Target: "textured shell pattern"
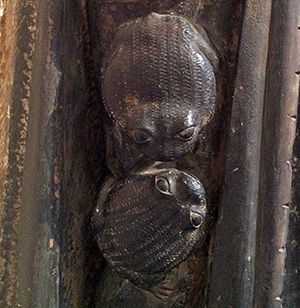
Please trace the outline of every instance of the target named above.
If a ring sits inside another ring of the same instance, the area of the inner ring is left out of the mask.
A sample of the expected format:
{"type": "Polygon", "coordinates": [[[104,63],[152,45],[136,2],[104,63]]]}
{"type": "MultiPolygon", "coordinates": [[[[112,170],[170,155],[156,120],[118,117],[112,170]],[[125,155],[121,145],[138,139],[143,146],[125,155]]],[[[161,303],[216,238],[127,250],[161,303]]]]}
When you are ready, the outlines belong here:
{"type": "Polygon", "coordinates": [[[109,115],[122,127],[126,134],[131,135],[135,129],[144,130],[154,141],[141,145],[141,151],[148,157],[155,160],[170,160],[180,157],[191,150],[196,141],[197,132],[206,124],[213,114],[215,97],[215,76],[211,65],[199,46],[199,40],[203,39],[194,27],[185,19],[177,16],[152,13],[147,16],[127,23],[120,27],[113,41],[111,48],[104,61],[103,70],[102,90],[105,107],[109,115]],[[184,143],[180,141],[172,143],[174,136],[186,128],[191,126],[195,127],[195,137],[184,143]]]}
{"type": "Polygon", "coordinates": [[[152,280],[151,278],[168,271],[187,258],[199,240],[203,232],[201,227],[206,213],[206,202],[204,188],[197,178],[184,172],[173,169],[166,169],[153,174],[135,175],[129,176],[122,182],[118,182],[110,192],[104,204],[99,204],[94,212],[93,221],[99,248],[110,265],[115,271],[137,284],[152,280]]]}

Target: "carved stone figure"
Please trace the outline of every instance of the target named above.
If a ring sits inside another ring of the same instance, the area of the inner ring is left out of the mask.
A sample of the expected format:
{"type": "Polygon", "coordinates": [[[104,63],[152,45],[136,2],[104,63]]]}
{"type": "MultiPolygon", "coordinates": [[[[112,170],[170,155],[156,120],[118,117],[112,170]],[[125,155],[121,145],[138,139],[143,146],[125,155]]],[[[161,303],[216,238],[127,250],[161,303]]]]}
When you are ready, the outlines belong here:
{"type": "Polygon", "coordinates": [[[199,131],[210,119],[214,113],[215,91],[215,78],[212,66],[208,58],[215,57],[209,45],[191,24],[184,18],[174,15],[153,13],[149,15],[124,24],[117,32],[110,50],[104,60],[103,68],[102,93],[105,107],[113,122],[110,126],[110,134],[108,139],[113,140],[108,148],[108,163],[112,168],[119,163],[117,156],[122,151],[122,161],[126,166],[124,173],[131,169],[137,161],[148,159],[155,161],[171,161],[180,158],[185,154],[193,150],[199,131]]]}
{"type": "MultiPolygon", "coordinates": [[[[93,226],[99,248],[113,271],[119,274],[129,286],[131,280],[130,292],[141,292],[140,288],[153,290],[162,288],[159,283],[167,277],[178,277],[174,272],[204,238],[205,217],[207,212],[204,188],[198,178],[188,173],[176,169],[176,162],[194,149],[199,131],[212,117],[215,105],[216,82],[211,62],[215,61],[215,54],[209,44],[190,22],[181,17],[170,14],[152,14],[126,23],[118,29],[109,51],[104,58],[102,69],[102,94],[105,108],[108,114],[106,125],[107,164],[113,175],[106,180],[101,190],[98,203],[93,216],[93,226]]],[[[117,289],[115,295],[100,295],[99,303],[114,302],[113,298],[118,294],[117,289]]],[[[121,283],[122,295],[127,287],[121,283]]],[[[128,305],[133,303],[130,295],[128,305]]],[[[107,307],[119,307],[112,304],[107,307]]],[[[180,283],[171,285],[179,287],[180,283]]]]}
{"type": "Polygon", "coordinates": [[[199,228],[203,223],[206,213],[206,202],[204,188],[198,179],[190,174],[173,169],[162,169],[129,176],[124,180],[115,182],[111,187],[104,202],[100,201],[94,211],[93,223],[99,248],[111,267],[124,277],[129,279],[135,284],[141,286],[147,286],[164,278],[164,274],[185,259],[203,236],[203,228],[199,228]]]}

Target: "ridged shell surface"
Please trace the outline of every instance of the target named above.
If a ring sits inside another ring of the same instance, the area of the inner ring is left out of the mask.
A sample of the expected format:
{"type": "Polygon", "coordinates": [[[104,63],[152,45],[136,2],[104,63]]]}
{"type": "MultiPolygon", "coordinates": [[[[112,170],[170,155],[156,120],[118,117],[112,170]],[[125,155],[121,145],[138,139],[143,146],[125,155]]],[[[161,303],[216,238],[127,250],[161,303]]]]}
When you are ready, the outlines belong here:
{"type": "Polygon", "coordinates": [[[93,223],[99,248],[111,267],[116,271],[136,284],[142,284],[168,271],[185,259],[199,241],[203,231],[201,227],[206,213],[206,203],[204,189],[199,180],[193,176],[175,169],[167,169],[153,174],[133,175],[123,181],[116,184],[110,192],[104,204],[99,204],[94,212],[93,223]]]}
{"type": "Polygon", "coordinates": [[[154,140],[148,144],[140,146],[141,151],[150,158],[164,161],[179,157],[190,150],[195,142],[195,138],[185,143],[180,142],[169,144],[176,134],[188,127],[193,126],[198,128],[197,132],[210,118],[214,111],[215,91],[215,76],[211,65],[199,46],[199,40],[203,39],[194,27],[184,18],[171,15],[154,13],[127,23],[118,30],[110,51],[105,58],[103,68],[103,97],[106,110],[110,115],[123,129],[129,136],[136,129],[145,131],[154,140]],[[152,151],[154,146],[157,151],[152,151]]]}

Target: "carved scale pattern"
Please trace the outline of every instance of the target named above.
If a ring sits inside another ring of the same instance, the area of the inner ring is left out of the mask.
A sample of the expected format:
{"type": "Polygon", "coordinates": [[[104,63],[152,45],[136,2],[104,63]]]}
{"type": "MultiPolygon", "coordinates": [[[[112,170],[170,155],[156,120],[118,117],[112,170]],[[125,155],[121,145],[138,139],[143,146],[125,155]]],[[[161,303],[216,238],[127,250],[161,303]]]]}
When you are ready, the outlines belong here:
{"type": "Polygon", "coordinates": [[[147,16],[128,23],[122,26],[117,33],[110,52],[104,61],[103,78],[103,95],[105,107],[110,115],[123,129],[126,134],[131,135],[134,129],[145,129],[154,140],[147,145],[138,146],[144,155],[154,160],[167,161],[179,158],[186,153],[192,150],[196,137],[189,142],[177,142],[174,136],[188,126],[197,126],[197,133],[208,121],[214,112],[215,84],[215,79],[212,67],[201,49],[201,43],[203,39],[192,25],[186,20],[178,16],[153,14],[147,16]]]}
{"type": "Polygon", "coordinates": [[[97,206],[94,217],[94,222],[97,227],[97,236],[100,249],[112,268],[123,275],[140,284],[153,279],[156,275],[169,270],[187,257],[194,246],[199,240],[199,236],[202,231],[199,227],[202,223],[206,212],[205,191],[199,180],[189,174],[173,169],[168,169],[150,174],[128,176],[124,181],[119,181],[110,192],[104,204],[97,206]],[[157,181],[163,181],[163,190],[158,186],[157,181]]]}
{"type": "Polygon", "coordinates": [[[115,174],[104,183],[93,217],[93,224],[98,245],[109,264],[115,271],[139,286],[161,280],[168,271],[186,259],[203,236],[206,207],[205,191],[199,180],[191,174],[173,168],[163,169],[162,165],[156,169],[151,165],[156,162],[169,162],[181,158],[187,153],[193,150],[199,131],[210,119],[214,111],[215,89],[215,79],[213,69],[203,50],[207,50],[207,43],[192,25],[184,18],[168,14],[161,15],[153,13],[148,16],[131,21],[120,27],[104,60],[102,82],[104,104],[112,122],[107,125],[108,147],[108,165],[115,174]],[[114,165],[123,170],[119,174],[114,165]],[[143,165],[142,172],[137,164],[143,165]]]}

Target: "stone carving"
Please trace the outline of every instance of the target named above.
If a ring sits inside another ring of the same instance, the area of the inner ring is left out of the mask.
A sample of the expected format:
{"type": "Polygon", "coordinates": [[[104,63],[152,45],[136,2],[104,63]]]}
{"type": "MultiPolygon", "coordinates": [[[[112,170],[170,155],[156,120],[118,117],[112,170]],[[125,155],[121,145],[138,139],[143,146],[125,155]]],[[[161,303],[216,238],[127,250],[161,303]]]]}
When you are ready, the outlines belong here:
{"type": "Polygon", "coordinates": [[[130,22],[120,27],[113,42],[110,50],[104,60],[103,69],[102,91],[105,107],[114,123],[110,127],[110,131],[108,151],[108,166],[118,174],[124,168],[124,175],[138,162],[147,159],[155,161],[173,161],[193,150],[199,131],[211,118],[214,110],[215,88],[215,78],[213,69],[205,54],[209,54],[210,58],[216,57],[208,44],[192,25],[184,18],[172,15],[153,13],[149,15],[130,22]],[[123,153],[120,158],[117,153],[123,153]]]}
{"type": "Polygon", "coordinates": [[[93,217],[93,225],[99,247],[111,268],[124,277],[141,287],[158,282],[170,270],[188,257],[194,247],[204,236],[203,228],[206,214],[206,202],[204,189],[198,178],[188,173],[176,169],[176,161],[193,150],[200,130],[211,118],[214,112],[215,92],[215,78],[212,66],[208,58],[212,58],[209,44],[186,19],[174,15],[153,13],[147,16],[128,22],[120,27],[104,60],[102,72],[102,94],[108,117],[106,128],[107,144],[107,163],[113,175],[107,179],[103,186],[93,217]]]}
{"type": "Polygon", "coordinates": [[[200,227],[203,223],[206,212],[206,202],[204,188],[197,178],[184,172],[173,169],[165,169],[131,175],[124,179],[116,182],[109,192],[104,203],[98,204],[95,211],[94,218],[95,229],[99,246],[105,258],[113,269],[139,286],[148,285],[162,278],[161,274],[171,269],[186,258],[197,243],[203,231],[200,227]]]}

